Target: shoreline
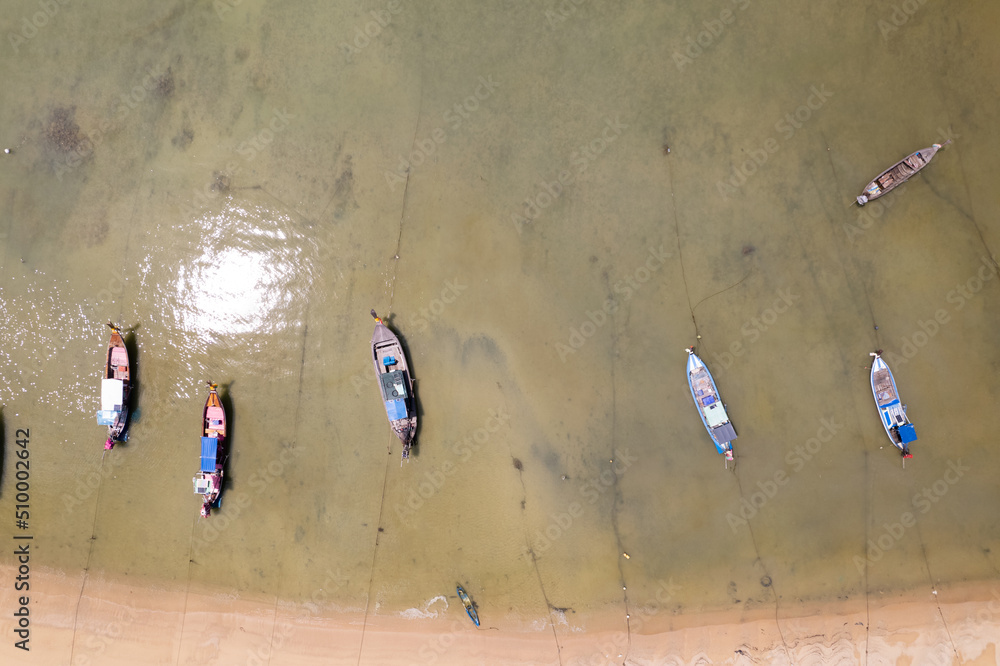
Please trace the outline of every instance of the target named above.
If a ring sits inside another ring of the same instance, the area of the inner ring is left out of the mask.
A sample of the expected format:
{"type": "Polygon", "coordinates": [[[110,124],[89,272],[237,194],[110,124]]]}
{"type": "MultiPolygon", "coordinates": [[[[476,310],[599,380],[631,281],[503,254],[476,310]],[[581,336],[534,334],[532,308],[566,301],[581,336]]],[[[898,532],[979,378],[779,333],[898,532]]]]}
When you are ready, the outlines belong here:
{"type": "MultiPolygon", "coordinates": [[[[631,664],[750,663],[894,663],[937,655],[935,663],[995,663],[1000,641],[1000,584],[966,583],[939,589],[936,595],[926,590],[888,594],[860,609],[857,602],[808,602],[755,608],[680,614],[666,608],[631,607],[631,636],[617,611],[554,613],[555,627],[546,619],[481,607],[482,628],[476,629],[457,600],[436,596],[421,609],[370,613],[366,625],[363,609],[335,609],[331,604],[283,601],[266,595],[242,595],[225,590],[171,589],[151,581],[128,582],[95,576],[87,577],[85,594],[81,597],[82,575],[43,569],[31,572],[30,658],[36,664],[130,664],[140,657],[147,664],[358,664],[380,664],[601,664],[626,662],[631,664]]],[[[3,613],[1,657],[6,664],[26,653],[14,648],[16,621],[11,612],[3,613]]],[[[5,586],[0,601],[5,609],[16,608],[18,600],[12,586],[5,586]]],[[[15,567],[1,566],[3,579],[13,580],[15,567]]]]}

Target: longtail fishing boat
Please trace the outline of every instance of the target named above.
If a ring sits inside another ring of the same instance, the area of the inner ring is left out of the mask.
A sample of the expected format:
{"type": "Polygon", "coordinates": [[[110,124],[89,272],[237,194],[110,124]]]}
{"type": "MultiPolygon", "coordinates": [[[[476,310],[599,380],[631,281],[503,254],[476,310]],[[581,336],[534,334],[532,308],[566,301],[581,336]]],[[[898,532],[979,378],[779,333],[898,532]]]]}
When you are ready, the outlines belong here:
{"type": "Polygon", "coordinates": [[[97,413],[97,424],[108,426],[108,438],[105,443],[105,451],[113,449],[115,443],[125,441],[123,435],[128,417],[131,388],[131,376],[129,356],[119,327],[109,321],[108,325],[112,330],[107,349],[105,366],[101,384],[101,408],[97,413]]]}
{"type": "Polygon", "coordinates": [[[930,147],[915,152],[901,160],[880,174],[866,186],[863,193],[857,199],[858,206],[863,206],[869,201],[879,198],[900,185],[925,167],[942,147],[951,143],[951,138],[943,144],[934,144],[930,147]]]}
{"type": "Polygon", "coordinates": [[[724,455],[728,468],[728,461],[733,461],[732,441],[736,439],[737,435],[731,423],[713,378],[706,366],[694,352],[695,348],[691,347],[686,350],[688,354],[687,372],[690,391],[704,425],[720,454],[724,455]]]}
{"type": "Polygon", "coordinates": [[[480,622],[477,611],[469,597],[461,585],[458,585],[456,589],[458,595],[462,602],[469,617],[475,624],[478,628],[480,626],[480,622]]]}
{"type": "Polygon", "coordinates": [[[906,413],[906,405],[901,404],[892,372],[881,356],[882,350],[878,350],[869,354],[874,358],[871,368],[871,382],[874,399],[880,414],[883,426],[891,442],[901,453],[904,459],[912,458],[907,445],[917,439],[914,426],[909,420],[906,413]]]}
{"type": "Polygon", "coordinates": [[[227,420],[225,411],[218,394],[216,384],[207,383],[210,390],[203,413],[200,468],[193,480],[195,494],[201,495],[203,499],[200,515],[206,518],[210,516],[211,509],[220,507],[225,460],[227,456],[227,420]]]}
{"type": "Polygon", "coordinates": [[[390,425],[403,444],[402,460],[408,460],[410,451],[417,427],[417,418],[413,393],[413,380],[410,374],[404,352],[398,337],[386,327],[373,308],[371,314],[376,322],[371,342],[373,361],[380,391],[390,425]]]}

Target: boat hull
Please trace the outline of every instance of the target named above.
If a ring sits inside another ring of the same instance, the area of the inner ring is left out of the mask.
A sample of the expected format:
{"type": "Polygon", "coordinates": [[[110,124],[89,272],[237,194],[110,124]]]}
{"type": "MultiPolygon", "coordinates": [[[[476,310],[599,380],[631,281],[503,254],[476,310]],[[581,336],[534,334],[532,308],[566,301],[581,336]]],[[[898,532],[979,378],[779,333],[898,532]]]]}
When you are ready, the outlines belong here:
{"type": "Polygon", "coordinates": [[[203,411],[201,445],[201,462],[200,467],[193,480],[195,493],[203,497],[201,513],[202,517],[209,517],[211,509],[219,507],[224,475],[224,468],[227,456],[227,439],[228,427],[225,409],[214,385],[210,385],[210,392],[203,411]]]}
{"type": "Polygon", "coordinates": [[[466,610],[467,614],[478,628],[480,625],[480,621],[478,617],[478,613],[466,592],[464,590],[461,586],[457,586],[456,591],[466,610]]]}
{"type": "Polygon", "coordinates": [[[906,457],[911,457],[908,447],[909,443],[916,440],[915,430],[906,413],[906,407],[901,403],[893,374],[878,352],[875,352],[870,376],[873,395],[883,427],[891,443],[906,457]]]}
{"type": "Polygon", "coordinates": [[[373,365],[389,423],[392,429],[403,444],[402,459],[408,459],[409,451],[416,434],[417,420],[413,390],[413,381],[402,346],[397,336],[376,317],[376,324],[371,343],[373,365]]]}
{"type": "Polygon", "coordinates": [[[716,447],[718,453],[726,456],[727,460],[732,460],[732,442],[737,436],[713,378],[707,367],[691,348],[689,352],[687,369],[688,381],[691,394],[706,429],[716,447]]]}
{"type": "Polygon", "coordinates": [[[868,202],[883,196],[900,185],[927,166],[936,153],[943,145],[934,143],[932,146],[912,153],[881,173],[866,186],[863,192],[857,199],[858,205],[863,206],[868,202]]]}
{"type": "Polygon", "coordinates": [[[128,351],[119,328],[109,322],[112,331],[107,350],[101,390],[101,408],[97,414],[98,424],[108,426],[108,436],[111,441],[124,441],[124,432],[127,425],[132,384],[131,379],[131,366],[128,351]]]}

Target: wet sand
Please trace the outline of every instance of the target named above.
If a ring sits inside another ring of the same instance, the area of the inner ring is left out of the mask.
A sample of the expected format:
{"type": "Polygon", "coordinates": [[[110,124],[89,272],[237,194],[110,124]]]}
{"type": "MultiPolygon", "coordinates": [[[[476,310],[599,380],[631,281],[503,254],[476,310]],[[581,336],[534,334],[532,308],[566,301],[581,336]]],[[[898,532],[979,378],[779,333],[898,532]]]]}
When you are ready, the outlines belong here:
{"type": "MultiPolygon", "coordinates": [[[[47,647],[31,659],[38,664],[127,664],[141,654],[143,663],[310,664],[395,663],[428,664],[593,664],[616,663],[653,664],[721,663],[940,663],[995,664],[1000,632],[1000,588],[964,585],[940,590],[937,595],[881,595],[860,613],[841,604],[807,605],[777,619],[769,609],[680,615],[660,603],[635,610],[631,637],[616,628],[616,620],[605,615],[573,616],[557,626],[558,639],[545,627],[483,604],[481,611],[488,621],[476,630],[454,594],[431,609],[370,617],[362,639],[363,611],[336,608],[320,599],[302,604],[272,602],[219,589],[172,589],[148,584],[116,583],[90,577],[85,595],[80,596],[81,579],[40,571],[36,579],[46,592],[36,597],[36,639],[47,647]]],[[[7,591],[1,599],[6,606],[13,601],[7,591]]]]}
{"type": "MultiPolygon", "coordinates": [[[[11,103],[0,106],[0,137],[16,151],[0,159],[0,346],[4,441],[0,510],[13,512],[11,457],[16,428],[31,428],[33,569],[39,576],[37,655],[65,661],[66,646],[123,629],[106,653],[124,661],[152,642],[162,663],[183,663],[198,650],[269,649],[272,664],[318,655],[332,635],[350,662],[402,661],[458,624],[471,659],[526,649],[525,660],[599,662],[588,647],[608,641],[653,603],[670,610],[631,628],[635,660],[655,663],[662,644],[692,660],[724,626],[732,650],[804,646],[815,632],[828,651],[845,639],[859,662],[881,634],[946,647],[927,595],[994,586],[1000,570],[992,415],[999,393],[996,156],[997,8],[924,6],[890,32],[893,7],[800,8],[751,2],[617,7],[585,2],[553,18],[547,8],[400,4],[386,26],[379,6],[292,9],[247,1],[220,15],[208,4],[117,10],[67,5],[0,67],[11,103]],[[421,411],[417,448],[405,468],[379,402],[368,354],[374,306],[407,345],[421,411]],[[108,318],[131,332],[138,386],[129,442],[103,458],[94,413],[108,318]],[[205,379],[219,382],[234,412],[224,508],[206,523],[191,492],[205,379]],[[738,433],[735,466],[725,469],[694,411],[682,369],[693,344],[714,373],[738,433]],[[905,471],[876,419],[866,367],[875,348],[884,349],[920,437],[905,471]],[[897,194],[859,210],[851,204],[865,182],[905,154],[952,136],[955,141],[897,194]],[[475,634],[451,595],[464,585],[493,627],[475,634]],[[278,618],[294,619],[309,638],[287,641],[278,618]],[[728,7],[732,20],[714,37],[709,27],[728,7]],[[915,604],[897,617],[884,600],[915,604]],[[320,589],[326,598],[314,615],[307,606],[320,589]]],[[[991,600],[962,591],[942,602],[959,625],[991,600]]],[[[991,649],[971,626],[969,655],[991,649]]],[[[11,10],[15,20],[39,10],[28,1],[11,10]]],[[[0,540],[18,531],[4,518],[0,540]]]]}

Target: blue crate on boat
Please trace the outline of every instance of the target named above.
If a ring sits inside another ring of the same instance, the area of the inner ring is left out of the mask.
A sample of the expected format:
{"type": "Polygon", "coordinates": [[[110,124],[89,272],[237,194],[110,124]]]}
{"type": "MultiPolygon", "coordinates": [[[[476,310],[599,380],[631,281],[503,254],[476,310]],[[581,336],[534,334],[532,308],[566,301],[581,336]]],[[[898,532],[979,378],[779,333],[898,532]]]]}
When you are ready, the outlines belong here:
{"type": "Polygon", "coordinates": [[[218,439],[210,437],[202,437],[201,440],[202,449],[201,454],[201,471],[210,473],[216,470],[218,447],[218,439]]]}
{"type": "Polygon", "coordinates": [[[906,424],[898,427],[898,433],[902,444],[907,444],[916,440],[917,440],[914,424],[906,424]]]}

